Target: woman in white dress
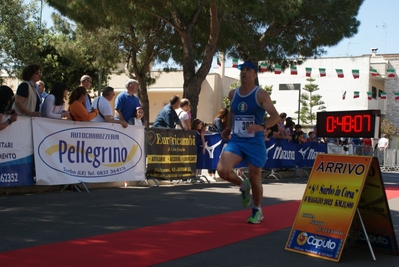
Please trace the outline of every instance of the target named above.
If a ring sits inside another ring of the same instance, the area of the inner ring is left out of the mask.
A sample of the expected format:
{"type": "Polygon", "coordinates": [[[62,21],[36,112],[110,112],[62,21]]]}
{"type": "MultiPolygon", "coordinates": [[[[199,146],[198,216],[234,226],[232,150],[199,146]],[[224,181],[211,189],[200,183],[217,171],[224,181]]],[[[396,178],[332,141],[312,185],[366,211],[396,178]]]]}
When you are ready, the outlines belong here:
{"type": "Polygon", "coordinates": [[[65,110],[65,97],[67,96],[68,92],[67,85],[64,83],[60,82],[56,82],[53,86],[51,92],[50,90],[50,94],[46,96],[46,97],[41,105],[41,116],[43,117],[59,119],[65,118],[68,116],[69,112],[65,110]]]}

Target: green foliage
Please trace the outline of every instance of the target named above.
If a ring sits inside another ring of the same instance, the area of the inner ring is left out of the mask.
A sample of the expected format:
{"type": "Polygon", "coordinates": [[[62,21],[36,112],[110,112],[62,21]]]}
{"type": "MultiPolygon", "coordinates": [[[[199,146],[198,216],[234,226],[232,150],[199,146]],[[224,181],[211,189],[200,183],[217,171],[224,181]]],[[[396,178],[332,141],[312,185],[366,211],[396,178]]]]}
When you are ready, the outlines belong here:
{"type": "Polygon", "coordinates": [[[36,63],[40,61],[38,53],[40,49],[40,44],[38,40],[41,35],[40,25],[38,20],[35,3],[26,5],[23,0],[2,0],[0,7],[0,69],[5,70],[8,74],[13,75],[19,74],[21,69],[27,62],[32,63],[36,63]]]}
{"type": "Polygon", "coordinates": [[[294,63],[299,64],[309,57],[322,56],[325,52],[324,48],[335,45],[341,40],[352,36],[356,33],[360,23],[356,18],[360,7],[364,0],[326,0],[321,4],[316,0],[286,0],[284,1],[268,1],[266,7],[264,1],[229,1],[227,10],[232,10],[231,14],[225,14],[222,20],[221,31],[223,35],[218,44],[221,51],[228,51],[230,57],[239,57],[245,60],[250,59],[254,61],[266,60],[270,63],[280,63],[283,69],[294,63]],[[263,5],[266,8],[258,8],[263,5]]]}
{"type": "MultiPolygon", "coordinates": [[[[296,0],[274,1],[255,0],[251,1],[221,0],[198,1],[176,0],[167,1],[159,0],[147,1],[115,0],[76,0],[72,1],[58,0],[48,0],[49,4],[71,19],[83,24],[86,29],[115,27],[123,40],[120,48],[126,53],[125,62],[132,64],[130,75],[134,75],[140,80],[149,75],[151,63],[168,62],[171,58],[179,65],[183,66],[184,81],[183,86],[183,97],[189,98],[192,105],[192,114],[195,118],[202,83],[209,72],[216,51],[227,51],[228,56],[254,60],[267,60],[270,64],[279,62],[283,68],[291,63],[292,57],[301,60],[323,54],[325,46],[333,46],[345,37],[351,37],[356,33],[360,22],[355,18],[363,0],[326,0],[321,4],[315,0],[296,0]]],[[[145,102],[148,98],[144,81],[140,81],[140,99],[145,102]]]]}
{"type": "MultiPolygon", "coordinates": [[[[307,124],[313,125],[313,122],[316,121],[317,116],[315,110],[321,111],[325,110],[324,102],[321,100],[322,96],[314,93],[319,90],[318,85],[311,83],[316,80],[310,77],[306,80],[310,83],[301,88],[306,92],[301,94],[300,101],[301,105],[300,112],[300,119],[302,123],[307,124]]],[[[294,113],[298,114],[298,110],[294,113]]]]}
{"type": "Polygon", "coordinates": [[[398,135],[399,131],[399,130],[394,124],[394,123],[387,118],[385,117],[383,117],[381,123],[381,134],[388,134],[388,136],[391,136],[398,135]]]}
{"type": "Polygon", "coordinates": [[[36,4],[27,5],[21,0],[5,0],[7,5],[0,5],[0,68],[5,70],[11,75],[19,75],[23,67],[36,62],[42,66],[42,78],[46,85],[46,90],[50,91],[53,84],[58,81],[66,82],[70,90],[79,85],[81,75],[86,74],[93,77],[93,88],[97,89],[98,75],[102,74],[102,84],[106,83],[106,77],[119,61],[118,40],[119,36],[113,32],[104,30],[88,32],[79,25],[75,26],[59,15],[53,14],[54,27],[50,29],[41,24],[38,18],[39,8],[36,4]]]}

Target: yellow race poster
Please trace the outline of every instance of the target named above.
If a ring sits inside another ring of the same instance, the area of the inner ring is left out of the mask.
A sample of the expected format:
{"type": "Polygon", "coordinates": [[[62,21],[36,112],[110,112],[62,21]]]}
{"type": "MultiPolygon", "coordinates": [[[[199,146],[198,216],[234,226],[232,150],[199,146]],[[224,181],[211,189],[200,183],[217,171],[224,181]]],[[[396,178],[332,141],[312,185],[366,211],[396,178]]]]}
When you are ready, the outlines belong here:
{"type": "Polygon", "coordinates": [[[369,169],[372,161],[372,157],[318,154],[314,163],[312,171],[299,208],[286,245],[286,249],[292,251],[333,261],[339,261],[340,256],[351,226],[369,169]]]}

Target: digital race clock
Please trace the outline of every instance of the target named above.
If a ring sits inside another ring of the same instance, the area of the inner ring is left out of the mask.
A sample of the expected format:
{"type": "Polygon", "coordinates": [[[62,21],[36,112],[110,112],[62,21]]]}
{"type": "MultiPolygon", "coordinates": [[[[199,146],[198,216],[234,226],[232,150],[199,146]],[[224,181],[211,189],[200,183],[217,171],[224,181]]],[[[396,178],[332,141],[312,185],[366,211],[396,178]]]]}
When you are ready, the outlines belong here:
{"type": "Polygon", "coordinates": [[[351,137],[378,138],[379,134],[380,126],[380,110],[359,110],[353,111],[317,112],[317,137],[351,137]]]}

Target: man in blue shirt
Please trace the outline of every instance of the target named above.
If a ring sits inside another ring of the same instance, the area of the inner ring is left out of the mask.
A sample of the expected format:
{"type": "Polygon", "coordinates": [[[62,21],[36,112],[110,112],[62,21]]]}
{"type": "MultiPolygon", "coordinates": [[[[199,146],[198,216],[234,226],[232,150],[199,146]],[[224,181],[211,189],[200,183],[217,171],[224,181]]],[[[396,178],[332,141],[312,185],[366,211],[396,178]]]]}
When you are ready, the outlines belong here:
{"type": "Polygon", "coordinates": [[[184,128],[175,110],[179,108],[180,106],[180,100],[181,100],[179,96],[175,95],[170,99],[170,103],[164,106],[158,114],[153,125],[153,127],[157,127],[170,128],[174,129],[177,123],[184,131],[184,128]]]}
{"type": "Polygon", "coordinates": [[[117,120],[124,121],[132,125],[134,120],[134,113],[137,107],[141,106],[140,102],[138,98],[135,94],[137,93],[139,86],[138,80],[130,79],[125,83],[126,90],[118,95],[115,101],[115,119],[117,120]]]}

